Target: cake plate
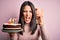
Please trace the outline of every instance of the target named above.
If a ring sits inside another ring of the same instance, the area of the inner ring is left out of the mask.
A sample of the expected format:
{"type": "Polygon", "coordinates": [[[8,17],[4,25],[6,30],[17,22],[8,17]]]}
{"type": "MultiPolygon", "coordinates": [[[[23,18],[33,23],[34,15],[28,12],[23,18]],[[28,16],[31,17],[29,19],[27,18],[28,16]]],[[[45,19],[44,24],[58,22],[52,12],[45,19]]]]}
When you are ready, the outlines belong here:
{"type": "Polygon", "coordinates": [[[17,29],[19,30],[15,29],[6,29],[8,30],[4,29],[6,30],[2,29],[2,32],[7,32],[12,33],[16,32],[14,33],[23,31],[23,29],[17,29]]]}

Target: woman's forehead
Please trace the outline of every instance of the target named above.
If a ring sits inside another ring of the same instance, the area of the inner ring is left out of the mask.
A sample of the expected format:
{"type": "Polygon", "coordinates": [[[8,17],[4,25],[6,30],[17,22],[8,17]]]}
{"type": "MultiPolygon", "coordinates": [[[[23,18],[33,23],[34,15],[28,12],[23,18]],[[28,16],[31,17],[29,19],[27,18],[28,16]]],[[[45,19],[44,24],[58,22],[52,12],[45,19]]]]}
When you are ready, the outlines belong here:
{"type": "Polygon", "coordinates": [[[27,4],[24,8],[24,10],[31,10],[31,7],[28,5],[27,4]]]}

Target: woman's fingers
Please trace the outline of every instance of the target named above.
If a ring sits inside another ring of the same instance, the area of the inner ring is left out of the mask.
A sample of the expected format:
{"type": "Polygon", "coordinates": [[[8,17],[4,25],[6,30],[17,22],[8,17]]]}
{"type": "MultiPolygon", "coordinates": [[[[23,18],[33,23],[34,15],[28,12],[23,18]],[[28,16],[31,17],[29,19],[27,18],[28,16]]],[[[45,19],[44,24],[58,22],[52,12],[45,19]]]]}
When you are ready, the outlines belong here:
{"type": "Polygon", "coordinates": [[[37,8],[36,8],[36,16],[38,17],[42,17],[44,15],[43,12],[44,14],[43,9],[37,8]]]}
{"type": "Polygon", "coordinates": [[[44,13],[42,9],[38,8],[36,8],[36,17],[38,21],[38,22],[40,25],[44,25],[44,20],[43,19],[44,13]]]}

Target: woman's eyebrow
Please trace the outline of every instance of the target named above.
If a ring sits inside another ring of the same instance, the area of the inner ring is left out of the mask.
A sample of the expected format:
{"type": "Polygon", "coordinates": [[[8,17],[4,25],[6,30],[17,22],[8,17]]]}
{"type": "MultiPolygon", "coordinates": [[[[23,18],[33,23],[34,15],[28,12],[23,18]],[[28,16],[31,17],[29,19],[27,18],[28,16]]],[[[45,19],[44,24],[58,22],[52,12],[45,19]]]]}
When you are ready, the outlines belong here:
{"type": "Polygon", "coordinates": [[[27,12],[25,9],[23,12],[27,12]]]}
{"type": "Polygon", "coordinates": [[[32,10],[28,11],[31,12],[32,12],[32,10]]]}

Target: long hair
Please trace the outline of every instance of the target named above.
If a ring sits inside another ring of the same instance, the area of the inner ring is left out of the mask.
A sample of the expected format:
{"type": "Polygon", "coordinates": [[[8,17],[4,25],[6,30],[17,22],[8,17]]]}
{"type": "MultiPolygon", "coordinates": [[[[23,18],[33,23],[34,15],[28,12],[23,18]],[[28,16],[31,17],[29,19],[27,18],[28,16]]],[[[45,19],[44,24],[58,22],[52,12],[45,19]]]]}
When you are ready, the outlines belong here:
{"type": "Polygon", "coordinates": [[[32,35],[35,31],[37,27],[36,26],[36,19],[35,8],[33,4],[29,1],[25,1],[21,6],[20,10],[19,21],[18,23],[20,23],[22,28],[24,29],[25,21],[24,23],[23,15],[24,7],[27,5],[31,7],[32,13],[32,18],[30,24],[30,31],[32,31],[32,33],[31,33],[32,35]]]}

